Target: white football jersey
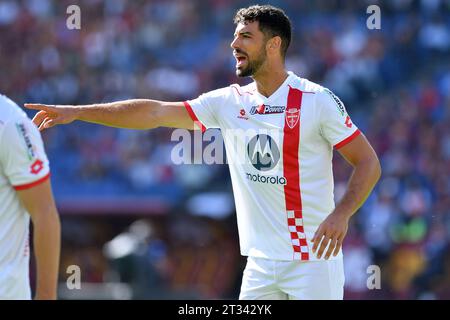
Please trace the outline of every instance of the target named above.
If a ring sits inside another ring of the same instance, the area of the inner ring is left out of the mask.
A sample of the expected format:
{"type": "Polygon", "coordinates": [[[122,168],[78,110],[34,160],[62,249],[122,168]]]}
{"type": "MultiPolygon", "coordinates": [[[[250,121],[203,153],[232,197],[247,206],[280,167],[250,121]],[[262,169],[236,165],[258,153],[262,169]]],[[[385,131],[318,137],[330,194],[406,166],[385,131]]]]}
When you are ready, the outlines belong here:
{"type": "Polygon", "coordinates": [[[49,165],[40,134],[37,128],[17,105],[5,96],[0,95],[0,299],[31,299],[29,280],[29,223],[30,219],[29,215],[19,200],[16,190],[23,190],[33,187],[49,178],[49,165]]]}
{"type": "MultiPolygon", "coordinates": [[[[312,238],[319,225],[335,209],[332,164],[333,148],[338,149],[351,141],[361,133],[351,120],[342,102],[330,90],[289,72],[287,79],[270,97],[266,97],[257,92],[255,82],[242,87],[236,84],[201,95],[196,99],[185,102],[186,108],[192,118],[202,130],[209,128],[220,128],[223,136],[234,194],[241,250],[241,255],[279,260],[318,260],[312,253],[312,238]]],[[[331,256],[330,259],[341,258],[342,252],[336,257],[331,256]]]]}

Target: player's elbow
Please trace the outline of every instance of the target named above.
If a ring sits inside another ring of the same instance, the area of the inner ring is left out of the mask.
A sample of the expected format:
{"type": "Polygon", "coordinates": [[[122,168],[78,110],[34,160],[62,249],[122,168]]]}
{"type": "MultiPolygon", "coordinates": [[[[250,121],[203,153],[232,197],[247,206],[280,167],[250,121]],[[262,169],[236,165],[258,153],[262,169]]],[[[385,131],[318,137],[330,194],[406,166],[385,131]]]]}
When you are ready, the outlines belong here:
{"type": "Polygon", "coordinates": [[[377,183],[381,176],[382,170],[380,162],[377,156],[374,152],[369,152],[371,153],[367,153],[364,157],[360,157],[354,164],[355,168],[356,169],[364,173],[373,183],[374,186],[377,183]]]}
{"type": "Polygon", "coordinates": [[[60,220],[58,212],[54,204],[47,204],[49,205],[42,206],[33,210],[29,212],[34,226],[36,227],[41,226],[45,228],[47,226],[54,226],[58,227],[60,223],[60,220]]]}
{"type": "Polygon", "coordinates": [[[379,180],[381,177],[382,171],[381,164],[376,154],[373,154],[372,156],[368,158],[366,162],[368,167],[367,170],[372,173],[371,174],[374,184],[376,184],[379,180]]]}
{"type": "Polygon", "coordinates": [[[163,126],[163,125],[165,118],[165,113],[162,107],[158,104],[159,105],[152,104],[152,107],[151,107],[149,112],[147,113],[148,117],[144,124],[143,123],[142,129],[155,129],[163,126]]]}
{"type": "Polygon", "coordinates": [[[376,180],[377,181],[381,178],[382,172],[381,164],[377,156],[374,161],[375,162],[374,164],[375,168],[376,180]]]}

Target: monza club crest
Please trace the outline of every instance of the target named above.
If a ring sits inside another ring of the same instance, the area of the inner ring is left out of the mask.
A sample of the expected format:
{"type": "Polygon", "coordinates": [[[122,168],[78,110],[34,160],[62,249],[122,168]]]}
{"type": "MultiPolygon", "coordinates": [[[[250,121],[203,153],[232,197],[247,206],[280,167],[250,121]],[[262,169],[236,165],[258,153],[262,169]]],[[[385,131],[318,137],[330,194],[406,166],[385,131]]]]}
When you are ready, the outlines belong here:
{"type": "Polygon", "coordinates": [[[300,115],[300,109],[296,108],[290,108],[286,110],[285,117],[286,123],[290,129],[292,129],[296,126],[299,121],[300,115]]]}

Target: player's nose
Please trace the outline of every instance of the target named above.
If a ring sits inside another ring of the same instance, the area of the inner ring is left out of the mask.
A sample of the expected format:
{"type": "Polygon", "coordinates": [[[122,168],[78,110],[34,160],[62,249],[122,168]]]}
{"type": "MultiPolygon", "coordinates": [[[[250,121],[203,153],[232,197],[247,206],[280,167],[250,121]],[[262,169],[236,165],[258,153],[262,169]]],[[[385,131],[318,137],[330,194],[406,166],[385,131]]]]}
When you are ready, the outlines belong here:
{"type": "Polygon", "coordinates": [[[230,46],[233,50],[234,49],[238,48],[237,44],[238,42],[238,38],[236,38],[238,37],[234,38],[232,42],[231,41],[230,46]]]}

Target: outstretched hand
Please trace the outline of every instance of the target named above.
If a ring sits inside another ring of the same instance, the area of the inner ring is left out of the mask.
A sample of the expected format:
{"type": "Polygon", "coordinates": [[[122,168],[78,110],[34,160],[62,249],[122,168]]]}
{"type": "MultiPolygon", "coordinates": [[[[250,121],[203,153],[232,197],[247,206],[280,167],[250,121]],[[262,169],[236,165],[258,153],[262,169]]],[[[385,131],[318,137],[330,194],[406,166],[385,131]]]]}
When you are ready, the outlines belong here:
{"type": "Polygon", "coordinates": [[[40,131],[61,124],[67,124],[77,119],[77,115],[76,113],[77,109],[73,106],[54,105],[36,104],[30,104],[28,103],[24,106],[29,109],[40,110],[36,114],[32,120],[34,124],[38,127],[40,131]]]}

